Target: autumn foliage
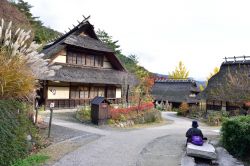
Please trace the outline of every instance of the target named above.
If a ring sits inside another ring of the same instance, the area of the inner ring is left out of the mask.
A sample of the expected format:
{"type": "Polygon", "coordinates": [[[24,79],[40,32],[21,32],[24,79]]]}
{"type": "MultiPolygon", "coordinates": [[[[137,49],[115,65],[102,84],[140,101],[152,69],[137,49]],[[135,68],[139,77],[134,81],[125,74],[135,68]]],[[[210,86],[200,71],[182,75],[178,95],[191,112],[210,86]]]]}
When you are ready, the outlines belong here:
{"type": "Polygon", "coordinates": [[[11,60],[7,59],[5,55],[3,55],[0,51],[0,67],[1,65],[0,72],[0,99],[17,98],[19,98],[18,99],[27,97],[28,98],[30,94],[32,94],[33,91],[35,87],[34,77],[33,77],[31,72],[27,68],[26,64],[19,58],[16,58],[11,60]]]}
{"type": "Polygon", "coordinates": [[[126,115],[135,113],[136,114],[141,112],[145,112],[146,111],[154,108],[154,104],[151,102],[147,102],[149,103],[144,103],[139,106],[133,106],[126,108],[116,108],[116,109],[114,108],[110,110],[110,115],[111,119],[117,119],[119,118],[121,114],[126,115]]]}
{"type": "Polygon", "coordinates": [[[188,103],[185,102],[181,103],[181,104],[179,108],[181,112],[182,115],[185,116],[187,115],[189,108],[189,107],[188,103]]]}

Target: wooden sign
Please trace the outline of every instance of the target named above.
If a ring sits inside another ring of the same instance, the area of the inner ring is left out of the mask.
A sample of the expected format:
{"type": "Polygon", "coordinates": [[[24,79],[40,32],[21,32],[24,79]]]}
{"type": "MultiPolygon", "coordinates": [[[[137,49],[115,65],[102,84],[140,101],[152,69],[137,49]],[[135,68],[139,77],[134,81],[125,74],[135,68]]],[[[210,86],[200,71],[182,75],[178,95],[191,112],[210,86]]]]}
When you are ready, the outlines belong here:
{"type": "Polygon", "coordinates": [[[50,104],[50,108],[54,108],[55,107],[55,103],[53,102],[51,103],[50,104]]]}

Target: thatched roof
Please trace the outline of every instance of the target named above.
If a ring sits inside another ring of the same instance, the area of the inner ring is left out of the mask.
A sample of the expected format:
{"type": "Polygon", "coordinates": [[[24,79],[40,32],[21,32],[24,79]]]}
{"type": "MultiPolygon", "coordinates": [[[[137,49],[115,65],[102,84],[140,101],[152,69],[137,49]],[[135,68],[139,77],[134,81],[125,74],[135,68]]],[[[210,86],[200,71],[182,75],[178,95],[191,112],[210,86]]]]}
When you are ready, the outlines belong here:
{"type": "Polygon", "coordinates": [[[114,53],[115,52],[111,49],[104,43],[100,40],[98,38],[94,30],[93,24],[92,26],[87,19],[81,22],[71,30],[67,33],[60,37],[54,41],[48,44],[43,48],[42,53],[46,54],[45,55],[44,58],[48,59],[52,59],[58,52],[65,48],[73,48],[78,49],[84,51],[95,51],[93,52],[108,54],[108,58],[111,59],[111,63],[113,63],[115,68],[119,70],[125,71],[125,69],[121,62],[119,60],[114,53]]]}
{"type": "Polygon", "coordinates": [[[199,94],[199,98],[201,98],[209,100],[228,101],[232,101],[236,102],[245,100],[248,95],[246,95],[250,93],[249,89],[250,87],[250,80],[249,76],[250,72],[250,60],[242,60],[240,61],[234,61],[224,62],[221,64],[220,71],[215,75],[209,79],[208,84],[206,88],[203,92],[199,94]]]}
{"type": "Polygon", "coordinates": [[[89,37],[90,36],[81,36],[71,35],[67,37],[64,41],[64,43],[70,45],[84,48],[98,51],[109,52],[113,52],[109,47],[99,40],[94,39],[89,37]]]}
{"type": "Polygon", "coordinates": [[[197,86],[195,81],[191,80],[179,80],[166,79],[162,80],[156,80],[154,85],[153,86],[152,90],[152,94],[155,100],[161,101],[161,100],[165,101],[167,100],[170,102],[180,102],[195,103],[199,101],[194,97],[190,97],[190,94],[195,94],[199,93],[199,90],[197,86]]]}
{"type": "Polygon", "coordinates": [[[55,76],[51,77],[45,76],[41,76],[40,79],[43,80],[57,81],[68,82],[88,83],[101,84],[106,84],[119,85],[128,84],[132,86],[136,85],[138,81],[136,77],[133,75],[127,72],[115,70],[95,68],[85,67],[74,65],[75,66],[68,64],[59,64],[63,67],[57,71],[56,72],[55,76]]]}

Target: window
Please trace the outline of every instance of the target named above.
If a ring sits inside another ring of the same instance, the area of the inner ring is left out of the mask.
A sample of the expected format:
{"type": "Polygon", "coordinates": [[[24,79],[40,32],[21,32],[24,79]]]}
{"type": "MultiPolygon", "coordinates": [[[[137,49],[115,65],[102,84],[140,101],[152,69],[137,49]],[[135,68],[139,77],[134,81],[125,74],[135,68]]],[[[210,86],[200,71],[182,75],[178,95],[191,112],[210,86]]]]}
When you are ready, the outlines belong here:
{"type": "Polygon", "coordinates": [[[74,87],[73,86],[70,90],[70,95],[71,99],[79,99],[79,91],[74,87]]]}
{"type": "Polygon", "coordinates": [[[95,66],[100,67],[104,66],[103,65],[103,57],[101,56],[95,56],[95,66]]]}
{"type": "Polygon", "coordinates": [[[98,87],[91,87],[90,92],[90,98],[94,98],[94,97],[98,96],[98,87]]]}
{"type": "Polygon", "coordinates": [[[72,52],[68,52],[67,57],[67,63],[74,64],[76,64],[77,60],[77,55],[76,54],[72,52]]]}
{"type": "Polygon", "coordinates": [[[72,64],[76,64],[77,60],[76,58],[76,54],[72,54],[72,64]]]}
{"type": "Polygon", "coordinates": [[[86,65],[89,66],[94,66],[94,56],[88,55],[86,55],[86,65]]]}
{"type": "Polygon", "coordinates": [[[90,92],[90,98],[93,98],[97,96],[101,96],[104,97],[105,92],[105,88],[103,87],[91,87],[90,92]]]}
{"type": "Polygon", "coordinates": [[[99,87],[98,92],[98,96],[104,97],[105,89],[104,87],[99,87]]]}
{"type": "Polygon", "coordinates": [[[67,57],[67,63],[68,63],[72,64],[73,62],[73,57],[72,53],[68,52],[67,57]]]}
{"type": "Polygon", "coordinates": [[[72,64],[85,65],[85,55],[83,53],[79,52],[68,52],[67,55],[67,63],[72,64]]]}
{"type": "Polygon", "coordinates": [[[108,87],[107,94],[107,98],[116,98],[116,87],[108,87]]]}
{"type": "Polygon", "coordinates": [[[89,91],[88,87],[83,87],[82,89],[81,87],[80,95],[80,99],[88,99],[89,97],[89,91]]]}
{"type": "Polygon", "coordinates": [[[85,57],[81,55],[77,55],[77,64],[81,65],[82,64],[82,61],[84,61],[84,58],[81,57],[85,57]],[[82,60],[83,59],[83,60],[82,60]]]}
{"type": "Polygon", "coordinates": [[[82,65],[91,66],[102,67],[103,65],[103,56],[101,55],[85,55],[85,54],[80,52],[76,52],[68,51],[67,54],[67,63],[72,64],[82,65]]]}

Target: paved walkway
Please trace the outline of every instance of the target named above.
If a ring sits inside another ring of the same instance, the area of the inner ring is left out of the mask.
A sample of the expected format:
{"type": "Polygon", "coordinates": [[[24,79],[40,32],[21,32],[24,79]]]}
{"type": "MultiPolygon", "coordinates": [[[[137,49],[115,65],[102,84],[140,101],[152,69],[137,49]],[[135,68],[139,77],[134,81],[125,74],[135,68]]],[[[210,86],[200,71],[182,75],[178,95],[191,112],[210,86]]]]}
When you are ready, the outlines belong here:
{"type": "MultiPolygon", "coordinates": [[[[191,125],[191,120],[184,118],[175,117],[175,113],[171,112],[163,112],[162,114],[164,119],[169,119],[173,121],[173,123],[158,127],[154,127],[142,129],[128,130],[123,131],[115,130],[106,130],[88,126],[78,123],[66,121],[65,120],[53,119],[53,123],[57,125],[80,130],[87,132],[101,135],[100,138],[88,144],[78,148],[78,149],[66,155],[57,162],[54,166],[135,166],[164,165],[171,166],[180,165],[181,156],[183,151],[185,139],[185,132],[191,125]]],[[[209,137],[209,135],[218,135],[218,130],[215,128],[207,127],[201,124],[201,128],[204,134],[209,137]]]]}

